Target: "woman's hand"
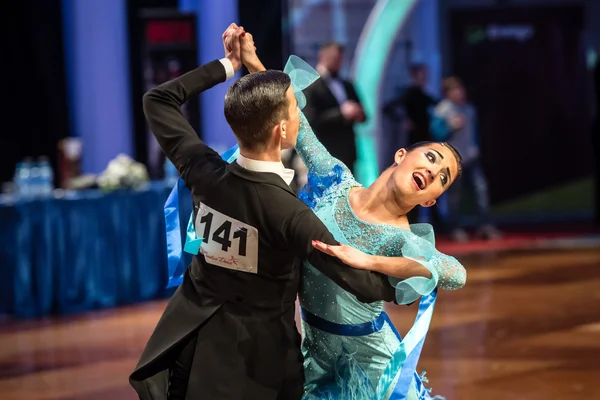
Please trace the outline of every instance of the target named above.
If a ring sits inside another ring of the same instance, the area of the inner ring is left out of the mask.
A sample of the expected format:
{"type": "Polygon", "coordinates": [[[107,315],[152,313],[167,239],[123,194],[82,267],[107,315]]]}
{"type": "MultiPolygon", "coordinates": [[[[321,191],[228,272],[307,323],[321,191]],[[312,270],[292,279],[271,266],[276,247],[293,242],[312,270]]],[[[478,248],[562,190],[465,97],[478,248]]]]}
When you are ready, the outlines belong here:
{"type": "Polygon", "coordinates": [[[259,59],[256,53],[256,49],[253,37],[250,33],[246,32],[247,33],[240,38],[241,44],[241,56],[242,62],[246,67],[250,73],[253,73],[266,70],[262,63],[259,59]]]}
{"type": "Polygon", "coordinates": [[[312,243],[313,247],[324,253],[337,258],[346,264],[357,269],[372,270],[374,260],[372,256],[350,246],[345,245],[341,243],[339,245],[335,246],[328,245],[319,241],[313,241],[312,243]]]}
{"type": "Polygon", "coordinates": [[[411,259],[403,257],[369,255],[352,247],[340,243],[339,246],[328,245],[319,241],[312,241],[313,247],[329,255],[337,258],[346,264],[356,269],[360,269],[372,271],[402,279],[421,276],[421,277],[432,278],[431,272],[421,263],[411,259]]]}

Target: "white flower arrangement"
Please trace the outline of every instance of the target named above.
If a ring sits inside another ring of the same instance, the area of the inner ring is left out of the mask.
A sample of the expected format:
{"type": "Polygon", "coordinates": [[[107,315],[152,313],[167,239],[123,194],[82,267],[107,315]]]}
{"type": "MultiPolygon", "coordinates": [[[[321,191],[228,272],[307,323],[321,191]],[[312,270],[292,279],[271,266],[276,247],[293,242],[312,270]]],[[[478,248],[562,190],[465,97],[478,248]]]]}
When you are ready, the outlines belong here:
{"type": "Polygon", "coordinates": [[[116,158],[110,161],[107,167],[97,179],[97,184],[102,190],[109,191],[127,188],[137,189],[145,185],[149,180],[149,176],[146,167],[142,164],[137,162],[124,154],[119,154],[116,158]]]}

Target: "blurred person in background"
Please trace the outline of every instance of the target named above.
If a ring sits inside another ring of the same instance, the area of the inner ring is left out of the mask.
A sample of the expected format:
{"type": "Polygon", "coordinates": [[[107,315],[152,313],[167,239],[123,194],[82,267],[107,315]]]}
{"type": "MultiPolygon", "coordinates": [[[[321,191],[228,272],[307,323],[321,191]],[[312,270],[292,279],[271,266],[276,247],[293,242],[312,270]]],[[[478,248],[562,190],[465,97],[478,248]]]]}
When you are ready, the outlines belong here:
{"type": "Polygon", "coordinates": [[[466,93],[461,80],[456,77],[450,77],[443,80],[442,87],[444,98],[435,108],[432,119],[431,132],[434,140],[441,141],[445,140],[457,149],[462,156],[463,178],[449,189],[448,194],[449,209],[448,224],[453,240],[462,242],[469,240],[468,235],[461,225],[460,207],[464,183],[468,184],[474,192],[478,219],[478,227],[476,231],[476,237],[490,240],[500,238],[500,233],[490,222],[488,187],[481,161],[478,140],[476,108],[467,102],[466,93]]]}
{"type": "MultiPolygon", "coordinates": [[[[415,63],[410,65],[409,69],[410,79],[410,86],[397,97],[386,105],[383,110],[384,114],[392,119],[402,123],[403,129],[406,133],[408,137],[408,145],[431,140],[430,127],[432,109],[439,101],[425,91],[429,80],[428,69],[427,64],[415,63]],[[401,121],[397,114],[398,109],[404,110],[404,117],[401,121]]],[[[441,228],[439,212],[437,208],[429,208],[426,213],[423,208],[417,207],[408,214],[409,221],[414,223],[427,218],[428,214],[432,216],[432,224],[437,228],[441,228]]]]}
{"type": "Polygon", "coordinates": [[[320,141],[327,147],[334,157],[340,160],[352,170],[356,159],[356,149],[354,131],[354,124],[364,122],[366,118],[364,111],[353,85],[350,81],[341,78],[339,74],[343,63],[344,49],[342,45],[334,42],[329,42],[321,47],[319,52],[317,70],[322,77],[305,90],[307,105],[304,110],[305,115],[320,141]]]}
{"type": "Polygon", "coordinates": [[[430,108],[435,106],[439,102],[426,92],[426,87],[428,83],[428,67],[424,64],[412,64],[409,69],[410,77],[410,85],[399,97],[387,104],[384,108],[384,113],[389,113],[386,111],[396,109],[398,105],[404,109],[406,116],[406,126],[408,134],[409,146],[418,142],[431,141],[430,128],[430,108]]]}

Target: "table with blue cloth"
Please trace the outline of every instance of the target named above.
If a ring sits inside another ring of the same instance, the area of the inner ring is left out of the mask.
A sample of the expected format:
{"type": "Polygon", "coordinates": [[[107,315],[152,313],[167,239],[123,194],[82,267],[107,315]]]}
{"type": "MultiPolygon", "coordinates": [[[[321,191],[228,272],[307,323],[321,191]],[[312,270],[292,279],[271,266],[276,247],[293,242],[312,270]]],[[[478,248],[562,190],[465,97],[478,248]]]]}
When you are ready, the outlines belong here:
{"type": "MultiPolygon", "coordinates": [[[[18,317],[30,317],[69,313],[116,306],[168,296],[173,291],[166,289],[168,277],[167,269],[166,238],[163,206],[170,190],[162,183],[154,183],[143,190],[123,190],[107,193],[97,190],[91,190],[69,193],[61,198],[21,199],[0,203],[0,313],[18,317]]],[[[180,204],[182,215],[189,216],[191,206],[189,198],[185,204],[180,204]]]]}

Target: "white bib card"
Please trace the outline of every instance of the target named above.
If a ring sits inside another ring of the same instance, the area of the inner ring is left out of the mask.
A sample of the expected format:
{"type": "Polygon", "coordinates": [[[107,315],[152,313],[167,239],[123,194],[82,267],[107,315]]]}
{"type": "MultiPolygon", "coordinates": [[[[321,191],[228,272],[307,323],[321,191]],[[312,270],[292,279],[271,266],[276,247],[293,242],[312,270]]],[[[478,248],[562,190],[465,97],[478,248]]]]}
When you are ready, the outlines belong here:
{"type": "Polygon", "coordinates": [[[203,239],[200,248],[200,252],[205,258],[208,263],[225,268],[257,274],[258,270],[258,230],[254,227],[232,218],[213,209],[204,204],[200,203],[195,223],[196,236],[203,239]]]}

